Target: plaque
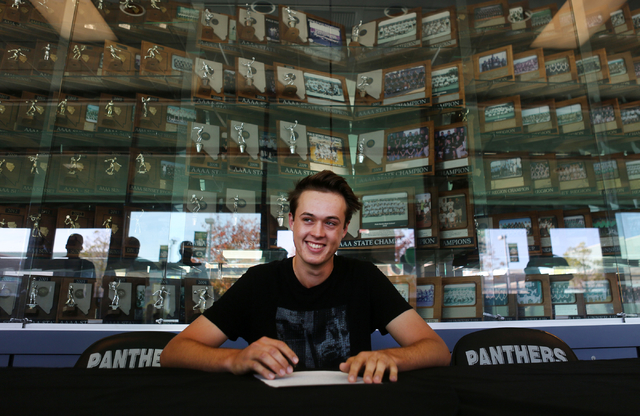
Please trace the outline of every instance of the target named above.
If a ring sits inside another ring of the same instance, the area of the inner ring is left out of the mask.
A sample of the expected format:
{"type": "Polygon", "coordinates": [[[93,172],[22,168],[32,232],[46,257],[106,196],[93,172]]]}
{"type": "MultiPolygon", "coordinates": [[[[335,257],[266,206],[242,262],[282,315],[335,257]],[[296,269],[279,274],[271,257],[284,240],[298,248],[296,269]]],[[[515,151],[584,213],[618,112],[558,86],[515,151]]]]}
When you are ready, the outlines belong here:
{"type": "MultiPolygon", "coordinates": [[[[143,284],[143,280],[130,277],[126,277],[105,275],[103,283],[104,296],[101,303],[101,316],[104,322],[123,321],[128,321],[132,322],[135,320],[134,315],[135,301],[133,288],[143,284]]],[[[122,271],[127,270],[123,267],[122,271]]]]}
{"type": "Polygon", "coordinates": [[[136,107],[136,103],[133,99],[102,93],[100,99],[98,106],[90,103],[87,107],[87,118],[92,121],[97,120],[97,135],[108,137],[113,140],[117,138],[127,143],[131,143],[133,132],[134,110],[136,107]]]}
{"type": "Polygon", "coordinates": [[[0,134],[14,130],[17,119],[21,101],[19,97],[17,97],[1,93],[0,94],[0,134]]]}
{"type": "Polygon", "coordinates": [[[577,74],[581,83],[597,83],[598,85],[605,84],[609,81],[609,69],[606,49],[600,49],[590,52],[584,53],[576,57],[576,64],[577,74]]]}
{"type": "Polygon", "coordinates": [[[506,97],[486,102],[478,103],[480,129],[481,133],[491,133],[495,135],[510,136],[522,132],[522,116],[520,96],[514,96],[506,97]]]}
{"type": "Polygon", "coordinates": [[[21,102],[19,108],[16,126],[16,130],[32,133],[39,133],[46,127],[45,110],[49,99],[47,96],[26,91],[22,93],[21,102]]]}
{"type": "Polygon", "coordinates": [[[385,140],[386,136],[384,130],[372,131],[374,132],[363,133],[358,135],[356,160],[355,168],[357,174],[372,174],[384,172],[384,164],[386,160],[386,153],[385,140]]]}
{"type": "Polygon", "coordinates": [[[540,241],[540,236],[538,218],[537,212],[532,211],[520,212],[505,214],[493,215],[493,224],[499,229],[521,229],[525,230],[530,255],[537,254],[541,254],[542,251],[540,241]]]}
{"type": "Polygon", "coordinates": [[[474,29],[478,33],[485,33],[489,31],[497,30],[505,28],[509,23],[507,18],[509,10],[509,7],[506,0],[493,0],[477,4],[467,6],[467,14],[470,20],[469,23],[469,27],[474,29]]]}
{"type": "Polygon", "coordinates": [[[96,303],[93,299],[95,280],[90,279],[64,278],[61,283],[60,295],[59,298],[57,316],[58,322],[73,321],[85,321],[96,318],[96,303]]]}
{"type": "Polygon", "coordinates": [[[52,75],[54,67],[58,58],[58,53],[57,44],[48,42],[49,41],[37,40],[34,52],[34,61],[35,73],[33,74],[48,77],[52,75]]]}
{"type": "Polygon", "coordinates": [[[546,76],[546,70],[543,52],[543,48],[538,48],[533,50],[517,53],[513,55],[514,74],[516,83],[513,89],[510,89],[511,92],[521,92],[534,90],[546,86],[547,77],[546,76]]]}
{"type": "Polygon", "coordinates": [[[236,32],[238,40],[252,43],[265,44],[267,43],[267,38],[266,31],[267,31],[265,15],[257,12],[253,10],[253,6],[245,8],[238,6],[236,9],[237,23],[236,28],[236,32]]]}
{"type": "Polygon", "coordinates": [[[465,122],[439,126],[435,128],[435,136],[434,143],[436,176],[445,176],[464,175],[469,173],[471,169],[470,157],[470,152],[473,147],[473,133],[470,125],[465,122]]]}
{"type": "Polygon", "coordinates": [[[637,83],[637,79],[634,66],[633,58],[630,52],[616,54],[607,56],[610,77],[609,82],[611,92],[615,91],[616,94],[622,94],[634,88],[637,83]]]}
{"type": "Polygon", "coordinates": [[[130,80],[120,78],[121,76],[130,77],[135,75],[140,68],[141,50],[122,44],[107,40],[104,45],[103,71],[103,75],[114,76],[112,82],[121,83],[126,81],[130,82],[130,80]]]}
{"type": "Polygon", "coordinates": [[[619,234],[619,229],[622,229],[622,223],[618,228],[617,220],[617,216],[615,212],[607,211],[591,212],[592,226],[598,230],[600,241],[600,246],[603,255],[607,256],[616,255],[621,255],[621,238],[619,234]]]}
{"type": "Polygon", "coordinates": [[[416,285],[416,310],[421,317],[428,323],[439,322],[442,314],[442,303],[443,299],[442,286],[442,278],[438,277],[423,277],[421,278],[417,278],[416,285]]]}
{"type": "Polygon", "coordinates": [[[188,156],[187,160],[189,176],[200,178],[210,178],[217,175],[226,170],[226,156],[221,142],[220,127],[204,123],[190,122],[188,129],[188,133],[190,136],[190,144],[188,148],[188,156]]]}
{"type": "Polygon", "coordinates": [[[215,290],[214,285],[216,280],[189,278],[184,279],[185,297],[185,319],[188,324],[201,315],[213,304],[215,296],[215,290]]]}
{"type": "Polygon", "coordinates": [[[137,4],[132,0],[124,0],[120,2],[119,10],[117,12],[117,21],[122,22],[126,24],[133,24],[140,25],[144,23],[145,19],[145,15],[147,11],[143,5],[137,4]]]}
{"type": "Polygon", "coordinates": [[[252,214],[256,213],[256,191],[251,190],[228,187],[226,190],[225,204],[224,202],[225,211],[234,214],[233,218],[232,218],[234,225],[238,223],[238,220],[242,217],[234,215],[237,214],[252,214]]]}
{"type": "Polygon", "coordinates": [[[562,319],[582,317],[586,315],[583,292],[585,291],[579,287],[579,280],[570,274],[566,275],[549,275],[551,298],[553,317],[556,319],[562,319]]]}
{"type": "Polygon", "coordinates": [[[579,97],[562,101],[556,101],[556,114],[560,133],[566,135],[570,135],[587,136],[591,134],[590,122],[589,121],[589,108],[586,96],[579,97]]]}
{"type": "Polygon", "coordinates": [[[423,46],[433,48],[443,47],[452,48],[458,46],[458,33],[457,14],[456,7],[451,6],[428,13],[422,15],[422,42],[423,46]]]}
{"type": "Polygon", "coordinates": [[[551,256],[553,253],[551,237],[551,230],[553,229],[564,228],[564,223],[562,210],[547,210],[547,211],[538,211],[538,225],[540,236],[540,241],[543,255],[551,256]]]}
{"type": "Polygon", "coordinates": [[[213,192],[189,189],[184,191],[184,212],[199,213],[212,212],[216,212],[217,202],[217,194],[213,192]]]}
{"type": "Polygon", "coordinates": [[[194,122],[196,118],[196,111],[190,108],[180,107],[180,103],[175,101],[154,96],[138,93],[136,96],[136,113],[134,133],[139,137],[162,139],[169,141],[171,144],[177,138],[178,134],[186,134],[188,122],[194,122]]]}
{"type": "Polygon", "coordinates": [[[521,109],[523,133],[528,134],[531,139],[543,139],[558,134],[558,124],[555,100],[551,99],[543,101],[521,103],[521,109]]]}
{"type": "Polygon", "coordinates": [[[281,16],[280,31],[281,37],[285,44],[290,43],[296,43],[310,46],[302,49],[304,53],[315,58],[319,58],[337,62],[343,61],[346,57],[346,38],[345,29],[343,25],[320,17],[298,11],[291,10],[291,14],[287,11],[288,7],[282,9],[287,18],[286,24],[283,25],[283,20],[281,16]],[[295,23],[295,27],[291,27],[294,21],[290,20],[290,16],[294,19],[299,19],[300,23],[295,23]],[[304,23],[306,26],[306,30],[299,26],[304,23]],[[299,37],[295,38],[296,29],[299,37]]]}
{"type": "Polygon", "coordinates": [[[416,279],[415,275],[387,275],[388,278],[396,289],[400,294],[403,298],[406,301],[410,304],[412,308],[416,309],[416,279]]]}
{"type": "Polygon", "coordinates": [[[503,47],[484,52],[479,53],[472,56],[474,68],[474,78],[476,81],[476,90],[481,91],[490,87],[495,88],[505,81],[512,81],[514,78],[513,54],[511,44],[503,47]]]}
{"type": "Polygon", "coordinates": [[[613,99],[607,100],[592,104],[590,110],[590,118],[593,132],[597,134],[614,134],[622,132],[622,121],[617,97],[613,99]]]}
{"type": "Polygon", "coordinates": [[[591,277],[587,280],[583,281],[585,308],[587,318],[608,317],[614,317],[622,311],[617,275],[613,273],[608,273],[601,277],[591,277]]]}
{"type": "Polygon", "coordinates": [[[256,61],[255,58],[248,59],[236,57],[236,91],[238,95],[238,102],[251,105],[257,102],[268,102],[271,95],[271,86],[267,84],[267,71],[273,72],[273,68],[261,62],[256,61]]]}
{"type": "Polygon", "coordinates": [[[486,185],[490,195],[506,195],[527,193],[531,192],[531,182],[529,160],[524,153],[514,152],[509,153],[489,154],[485,153],[484,162],[485,177],[487,181],[486,185]]]}
{"type": "Polygon", "coordinates": [[[468,189],[458,189],[456,190],[439,192],[438,197],[438,215],[440,246],[442,248],[465,247],[475,247],[476,241],[474,230],[473,213],[473,207],[468,189]]]}
{"type": "Polygon", "coordinates": [[[377,19],[377,34],[376,45],[386,47],[399,45],[414,46],[418,47],[421,46],[422,32],[422,15],[420,7],[415,9],[403,10],[403,14],[395,15],[388,14],[386,18],[377,19]]]}
{"type": "Polygon", "coordinates": [[[27,184],[27,176],[22,165],[24,163],[26,163],[24,156],[11,152],[0,152],[0,195],[5,195],[8,197],[22,191],[22,186],[27,184]]]}
{"type": "Polygon", "coordinates": [[[28,47],[20,43],[7,43],[5,47],[5,52],[0,65],[0,72],[4,74],[10,74],[18,76],[31,75],[33,68],[33,62],[36,57],[36,52],[35,48],[28,47]]]}
{"type": "Polygon", "coordinates": [[[144,7],[146,10],[146,14],[144,15],[145,23],[150,24],[147,26],[152,27],[151,24],[155,24],[159,23],[161,28],[166,28],[167,22],[171,22],[173,13],[173,5],[169,4],[166,0],[152,0],[144,2],[144,7]]]}
{"type": "Polygon", "coordinates": [[[139,284],[134,288],[136,299],[143,299],[141,311],[144,322],[154,322],[159,319],[176,323],[180,322],[180,301],[181,279],[164,279],[150,278],[146,284],[139,284]]]}
{"type": "Polygon", "coordinates": [[[57,214],[56,229],[61,229],[66,228],[70,229],[93,228],[95,215],[92,211],[82,209],[66,208],[59,208],[57,214]]]}
{"type": "Polygon", "coordinates": [[[104,51],[104,48],[76,42],[71,42],[69,45],[69,50],[67,53],[67,59],[65,67],[65,75],[101,75],[102,71],[102,67],[100,65],[104,51]]]}
{"type": "Polygon", "coordinates": [[[125,213],[121,207],[116,208],[101,206],[96,206],[95,217],[94,223],[96,227],[110,230],[110,240],[108,254],[108,258],[117,258],[122,257],[123,251],[123,245],[125,221],[125,213]]]}
{"type": "Polygon", "coordinates": [[[429,188],[415,195],[415,210],[416,246],[419,248],[439,247],[438,234],[439,227],[436,206],[436,201],[438,201],[437,188],[429,188]]]}
{"type": "Polygon", "coordinates": [[[575,89],[576,85],[569,85],[578,82],[578,76],[575,61],[575,56],[573,51],[565,51],[550,55],[545,56],[545,68],[548,83],[554,85],[549,85],[550,93],[554,93],[558,89],[565,91],[569,89],[575,89]]]}
{"type": "Polygon", "coordinates": [[[128,187],[133,202],[143,202],[163,200],[169,200],[173,192],[173,183],[176,175],[183,175],[185,166],[176,163],[176,155],[172,153],[164,153],[160,151],[152,150],[131,148],[130,156],[129,183],[128,187]]]}
{"type": "Polygon", "coordinates": [[[57,193],[64,195],[66,200],[71,195],[75,195],[79,198],[82,199],[88,195],[93,195],[95,190],[95,172],[96,154],[87,154],[82,150],[78,150],[73,151],[71,150],[56,154],[51,156],[53,171],[58,173],[57,188],[57,193]]]}
{"type": "MultiPolygon", "coordinates": [[[[56,105],[56,113],[54,126],[55,132],[61,135],[67,135],[75,138],[80,137],[92,137],[97,128],[97,113],[87,114],[89,107],[92,102],[74,95],[63,93],[54,93],[54,105],[56,105]]],[[[95,104],[90,110],[95,112],[95,104]]]]}
{"type": "Polygon", "coordinates": [[[213,100],[220,101],[224,100],[225,95],[224,86],[224,76],[225,76],[223,64],[197,57],[193,66],[192,81],[192,92],[194,104],[206,104],[213,100]]]}
{"type": "Polygon", "coordinates": [[[615,155],[603,156],[598,156],[594,158],[593,165],[593,169],[596,182],[596,186],[599,191],[603,191],[607,193],[621,193],[627,190],[629,185],[627,178],[627,174],[624,161],[624,154],[613,154],[615,155]]]}
{"type": "Polygon", "coordinates": [[[385,172],[402,172],[402,175],[411,175],[416,173],[430,175],[434,174],[435,153],[434,148],[434,134],[435,134],[433,121],[385,130],[385,161],[384,159],[385,172]]]}
{"type": "Polygon", "coordinates": [[[431,72],[431,62],[427,60],[410,64],[384,69],[382,75],[383,98],[382,105],[391,105],[403,103],[414,106],[429,105],[431,101],[432,89],[431,81],[428,76],[431,72]]]}
{"type": "Polygon", "coordinates": [[[202,46],[206,46],[206,43],[229,43],[229,36],[230,24],[233,18],[233,17],[225,14],[215,13],[206,8],[200,13],[200,17],[198,21],[198,40],[202,46]]]}
{"type": "Polygon", "coordinates": [[[23,288],[26,298],[24,316],[33,321],[44,322],[56,322],[57,308],[62,278],[55,276],[39,276],[31,274],[29,278],[23,278],[23,288]]]}
{"type": "Polygon", "coordinates": [[[507,21],[511,24],[511,29],[517,33],[531,28],[531,21],[532,13],[530,9],[528,0],[525,0],[517,2],[508,4],[508,14],[507,21]]]}
{"type": "Polygon", "coordinates": [[[478,321],[483,319],[482,282],[482,276],[465,276],[463,277],[445,277],[441,279],[443,293],[442,310],[442,322],[449,322],[478,321]]]}
{"type": "Polygon", "coordinates": [[[590,157],[574,157],[570,158],[557,158],[557,173],[560,190],[562,195],[575,195],[583,193],[591,193],[596,191],[596,181],[593,169],[593,163],[590,157]]]}
{"type": "Polygon", "coordinates": [[[20,276],[10,276],[6,275],[1,277],[0,278],[0,322],[9,322],[11,318],[15,316],[17,311],[17,302],[20,296],[20,288],[22,284],[22,280],[27,278],[20,276]]]}
{"type": "Polygon", "coordinates": [[[141,52],[142,56],[140,66],[140,76],[146,76],[145,79],[156,84],[168,84],[172,86],[182,86],[182,77],[193,72],[193,60],[183,51],[156,44],[151,42],[143,41],[141,45],[141,52]]]}
{"type": "Polygon", "coordinates": [[[432,68],[431,75],[432,106],[443,109],[450,108],[457,108],[465,106],[465,99],[463,73],[462,62],[459,61],[451,63],[437,66],[432,68]]]}
{"type": "Polygon", "coordinates": [[[24,208],[22,208],[11,206],[0,206],[0,228],[9,228],[13,229],[26,227],[25,214],[26,213],[24,208]]]}
{"type": "Polygon", "coordinates": [[[45,207],[36,205],[32,205],[26,216],[26,226],[31,229],[28,253],[33,253],[34,258],[51,258],[53,252],[54,238],[56,227],[57,214],[56,210],[49,207],[45,207]]]}
{"type": "Polygon", "coordinates": [[[98,149],[95,164],[95,195],[111,196],[121,200],[126,195],[129,166],[129,153],[126,151],[116,151],[105,149],[98,149]]]}
{"type": "Polygon", "coordinates": [[[243,169],[258,170],[262,170],[262,163],[260,157],[260,128],[257,124],[246,123],[242,121],[228,120],[227,136],[229,165],[229,171],[241,173],[243,169]]]}

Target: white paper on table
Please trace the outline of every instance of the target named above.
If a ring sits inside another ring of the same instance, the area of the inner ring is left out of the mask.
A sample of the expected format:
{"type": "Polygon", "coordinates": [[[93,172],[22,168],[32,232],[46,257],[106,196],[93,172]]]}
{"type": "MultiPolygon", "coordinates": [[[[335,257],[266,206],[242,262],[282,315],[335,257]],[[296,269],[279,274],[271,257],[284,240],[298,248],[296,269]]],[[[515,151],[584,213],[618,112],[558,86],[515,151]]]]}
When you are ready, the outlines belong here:
{"type": "Polygon", "coordinates": [[[363,384],[362,377],[358,377],[356,383],[349,383],[348,378],[348,374],[338,371],[299,371],[271,380],[267,379],[260,375],[255,374],[255,377],[272,387],[285,387],[308,386],[332,385],[363,384]]]}

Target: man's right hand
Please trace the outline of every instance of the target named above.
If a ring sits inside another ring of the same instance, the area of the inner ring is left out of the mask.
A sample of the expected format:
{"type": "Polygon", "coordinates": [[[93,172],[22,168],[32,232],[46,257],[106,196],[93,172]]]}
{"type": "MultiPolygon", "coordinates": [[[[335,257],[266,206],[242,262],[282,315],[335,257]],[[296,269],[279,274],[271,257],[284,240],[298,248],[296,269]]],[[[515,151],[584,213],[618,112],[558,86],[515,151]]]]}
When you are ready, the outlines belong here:
{"type": "Polygon", "coordinates": [[[284,376],[293,372],[293,365],[298,364],[298,358],[294,352],[282,341],[266,337],[263,337],[248,346],[233,357],[230,366],[231,372],[235,374],[245,374],[251,372],[257,373],[268,379],[273,379],[279,376],[284,376]]]}

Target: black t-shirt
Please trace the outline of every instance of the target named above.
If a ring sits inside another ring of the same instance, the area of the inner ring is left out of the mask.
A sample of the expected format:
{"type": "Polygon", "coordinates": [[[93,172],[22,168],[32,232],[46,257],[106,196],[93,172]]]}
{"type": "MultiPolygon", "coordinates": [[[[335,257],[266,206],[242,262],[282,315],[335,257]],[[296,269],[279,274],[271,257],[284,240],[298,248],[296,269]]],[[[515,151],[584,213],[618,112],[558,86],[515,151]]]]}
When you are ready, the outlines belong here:
{"type": "Polygon", "coordinates": [[[349,258],[334,256],[334,268],[330,276],[320,285],[306,289],[298,280],[293,271],[292,258],[252,267],[216,302],[203,314],[209,319],[232,341],[240,337],[251,343],[264,336],[284,341],[296,354],[300,360],[297,368],[326,369],[336,369],[340,363],[362,351],[371,350],[371,333],[377,329],[386,334],[385,326],[400,314],[411,308],[381,271],[371,263],[349,258]]]}

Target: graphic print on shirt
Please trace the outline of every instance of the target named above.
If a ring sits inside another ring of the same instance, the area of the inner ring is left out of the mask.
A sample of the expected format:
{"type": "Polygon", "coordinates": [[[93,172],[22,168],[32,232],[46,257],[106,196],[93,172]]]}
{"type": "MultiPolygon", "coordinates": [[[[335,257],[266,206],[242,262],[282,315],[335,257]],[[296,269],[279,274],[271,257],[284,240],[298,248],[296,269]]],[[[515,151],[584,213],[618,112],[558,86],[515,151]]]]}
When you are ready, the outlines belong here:
{"type": "Polygon", "coordinates": [[[278,339],[286,342],[299,358],[299,363],[310,369],[329,368],[336,368],[350,356],[351,349],[348,328],[346,318],[346,306],[332,308],[315,311],[296,311],[278,307],[276,315],[276,326],[278,339]]]}

